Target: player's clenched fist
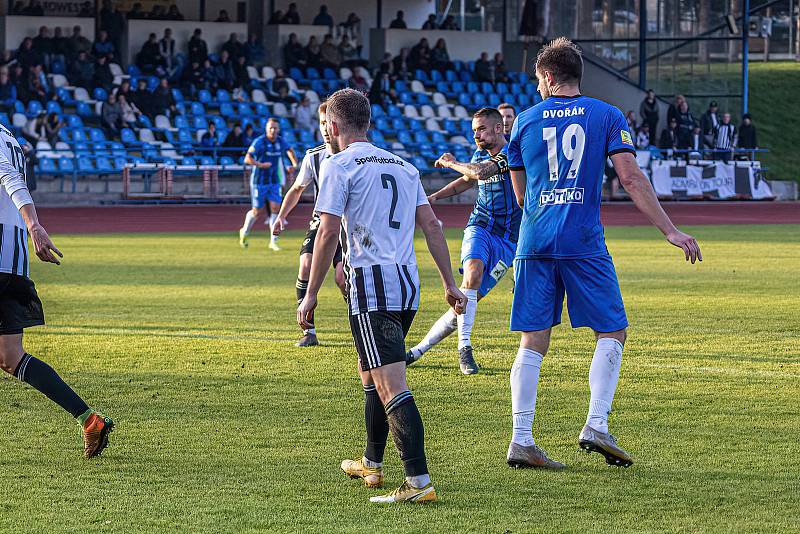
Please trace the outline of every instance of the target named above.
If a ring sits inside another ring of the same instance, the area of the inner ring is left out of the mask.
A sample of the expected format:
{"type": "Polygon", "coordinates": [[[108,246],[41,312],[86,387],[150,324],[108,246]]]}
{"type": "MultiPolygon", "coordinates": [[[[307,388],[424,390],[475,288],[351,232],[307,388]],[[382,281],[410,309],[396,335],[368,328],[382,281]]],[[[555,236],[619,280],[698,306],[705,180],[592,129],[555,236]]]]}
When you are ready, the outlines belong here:
{"type": "Polygon", "coordinates": [[[460,314],[464,313],[466,305],[466,297],[460,290],[460,289],[454,286],[450,286],[445,289],[445,294],[447,303],[454,310],[456,314],[460,314]]]}
{"type": "Polygon", "coordinates": [[[457,160],[451,153],[444,153],[437,159],[435,163],[435,167],[441,168],[445,168],[449,167],[449,163],[457,160]]]}
{"type": "Polygon", "coordinates": [[[308,294],[307,293],[303,300],[298,307],[297,312],[297,320],[300,327],[304,329],[313,328],[313,314],[317,304],[316,296],[308,294]]]}

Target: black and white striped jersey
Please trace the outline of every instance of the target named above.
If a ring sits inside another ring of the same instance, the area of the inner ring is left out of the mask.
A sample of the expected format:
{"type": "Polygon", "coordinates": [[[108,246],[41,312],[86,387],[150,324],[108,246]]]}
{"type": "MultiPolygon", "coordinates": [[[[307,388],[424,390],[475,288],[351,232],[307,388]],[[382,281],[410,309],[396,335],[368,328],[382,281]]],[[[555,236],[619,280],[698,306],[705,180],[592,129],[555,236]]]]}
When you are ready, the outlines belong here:
{"type": "Polygon", "coordinates": [[[330,154],[325,144],[307,150],[303,159],[294,185],[297,185],[306,188],[313,184],[315,202],[319,192],[319,172],[322,161],[327,158],[330,154]]]}
{"type": "Polygon", "coordinates": [[[731,123],[725,124],[719,123],[715,130],[715,148],[722,150],[730,150],[736,147],[737,136],[737,131],[735,126],[731,123]]]}
{"type": "Polygon", "coordinates": [[[413,244],[417,206],[429,203],[417,170],[414,166],[395,155],[366,142],[357,142],[324,160],[320,168],[319,192],[315,211],[342,217],[347,240],[346,264],[349,270],[350,289],[349,302],[351,314],[378,311],[417,310],[419,303],[419,277],[413,244]]]}
{"type": "Polygon", "coordinates": [[[29,264],[26,226],[18,208],[12,199],[12,195],[21,188],[25,191],[24,184],[25,161],[22,149],[12,133],[0,124],[0,272],[19,275],[29,277],[29,264]]]}

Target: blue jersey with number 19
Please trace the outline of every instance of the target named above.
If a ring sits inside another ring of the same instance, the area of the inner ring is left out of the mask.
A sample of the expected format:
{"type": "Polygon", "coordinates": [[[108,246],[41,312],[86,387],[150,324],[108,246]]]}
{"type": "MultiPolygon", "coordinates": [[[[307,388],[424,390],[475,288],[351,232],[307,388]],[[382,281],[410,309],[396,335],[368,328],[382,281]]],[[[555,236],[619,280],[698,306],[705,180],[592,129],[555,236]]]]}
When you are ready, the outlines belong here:
{"type": "Polygon", "coordinates": [[[524,206],[516,257],[522,259],[540,258],[563,259],[577,259],[607,255],[600,215],[601,190],[606,158],[611,155],[626,151],[636,153],[623,113],[609,104],[587,96],[567,97],[553,96],[521,113],[514,123],[508,150],[508,162],[511,170],[526,170],[527,178],[524,206]]]}

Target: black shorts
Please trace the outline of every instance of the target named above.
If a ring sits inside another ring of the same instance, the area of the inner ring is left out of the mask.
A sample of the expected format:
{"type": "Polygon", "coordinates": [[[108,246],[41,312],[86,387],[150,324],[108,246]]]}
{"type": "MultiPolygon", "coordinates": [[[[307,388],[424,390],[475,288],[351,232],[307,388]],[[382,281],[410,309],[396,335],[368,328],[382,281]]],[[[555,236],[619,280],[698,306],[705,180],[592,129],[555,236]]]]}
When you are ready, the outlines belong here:
{"type": "MultiPolygon", "coordinates": [[[[313,254],[314,245],[317,232],[320,222],[319,218],[315,217],[311,222],[309,228],[300,248],[300,255],[307,254],[313,254]]],[[[342,262],[342,248],[341,243],[338,243],[332,264],[335,266],[342,262]]]]}
{"type": "Polygon", "coordinates": [[[5,273],[0,273],[0,335],[20,334],[24,328],[45,324],[42,304],[39,298],[32,280],[23,276],[5,273]]]}
{"type": "Polygon", "coordinates": [[[412,324],[416,310],[405,310],[403,311],[375,311],[350,315],[350,325],[359,358],[360,369],[363,371],[398,362],[405,362],[406,357],[405,338],[412,324]]]}

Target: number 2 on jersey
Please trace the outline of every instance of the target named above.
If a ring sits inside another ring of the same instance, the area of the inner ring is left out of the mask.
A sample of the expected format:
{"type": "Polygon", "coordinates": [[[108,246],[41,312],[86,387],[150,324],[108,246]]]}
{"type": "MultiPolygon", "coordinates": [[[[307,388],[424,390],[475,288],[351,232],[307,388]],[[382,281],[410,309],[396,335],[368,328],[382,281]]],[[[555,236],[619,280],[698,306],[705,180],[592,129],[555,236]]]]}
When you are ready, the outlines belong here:
{"type": "MultiPolygon", "coordinates": [[[[565,128],[561,141],[562,151],[566,159],[572,161],[566,179],[575,179],[581,163],[584,150],[585,140],[585,132],[580,124],[574,123],[565,128]]],[[[543,135],[543,139],[547,144],[547,150],[550,181],[557,181],[559,177],[558,146],[557,145],[557,132],[555,127],[548,127],[542,129],[543,135]]]]}
{"type": "Polygon", "coordinates": [[[396,209],[398,198],[398,191],[395,177],[389,174],[381,174],[381,179],[384,190],[391,188],[392,196],[391,206],[390,208],[388,225],[393,229],[400,229],[400,222],[394,220],[395,209],[396,209]]]}

